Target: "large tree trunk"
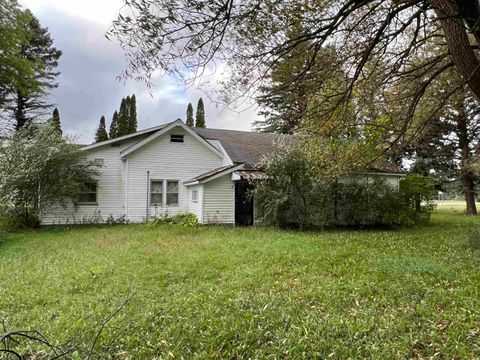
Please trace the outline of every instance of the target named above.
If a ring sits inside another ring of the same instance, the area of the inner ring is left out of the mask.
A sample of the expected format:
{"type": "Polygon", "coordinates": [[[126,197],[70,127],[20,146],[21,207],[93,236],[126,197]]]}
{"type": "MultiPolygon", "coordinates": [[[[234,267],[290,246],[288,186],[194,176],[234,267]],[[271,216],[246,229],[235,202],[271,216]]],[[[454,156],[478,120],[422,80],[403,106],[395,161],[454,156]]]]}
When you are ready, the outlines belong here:
{"type": "Polygon", "coordinates": [[[26,121],[25,106],[25,99],[21,92],[17,91],[16,107],[15,112],[15,130],[19,130],[21,128],[26,124],[27,120],[26,121]]]}
{"type": "Polygon", "coordinates": [[[476,0],[456,0],[459,10],[461,17],[463,18],[469,29],[474,35],[479,46],[480,44],[480,28],[478,25],[478,20],[480,17],[480,3],[476,0]]]}
{"type": "Polygon", "coordinates": [[[471,153],[469,146],[470,140],[468,133],[467,118],[464,106],[465,106],[463,97],[458,105],[457,129],[459,141],[459,145],[461,156],[461,160],[460,169],[461,173],[460,175],[462,183],[464,195],[466,203],[466,213],[470,215],[476,215],[477,213],[475,198],[475,179],[473,171],[470,165],[471,153]]]}
{"type": "Polygon", "coordinates": [[[443,29],[448,46],[453,62],[476,97],[480,100],[480,62],[476,56],[470,43],[459,7],[454,0],[428,0],[435,10],[443,29]]]}

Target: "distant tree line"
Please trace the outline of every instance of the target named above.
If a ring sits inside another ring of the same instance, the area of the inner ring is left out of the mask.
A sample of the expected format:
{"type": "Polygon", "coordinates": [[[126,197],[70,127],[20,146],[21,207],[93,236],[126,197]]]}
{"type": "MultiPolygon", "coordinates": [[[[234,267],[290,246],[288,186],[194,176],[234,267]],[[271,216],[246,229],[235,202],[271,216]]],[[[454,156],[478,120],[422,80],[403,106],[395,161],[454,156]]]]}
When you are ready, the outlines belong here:
{"type": "Polygon", "coordinates": [[[95,142],[99,142],[134,133],[137,131],[137,111],[135,94],[122,98],[119,110],[114,112],[110,126],[109,132],[107,134],[105,117],[102,114],[95,136],[95,142]]]}
{"type": "MultiPolygon", "coordinates": [[[[105,116],[101,116],[98,127],[96,131],[95,138],[96,143],[104,141],[133,133],[137,131],[137,111],[135,94],[122,98],[119,110],[114,112],[108,133],[105,116]]],[[[190,127],[206,128],[205,111],[205,107],[202,97],[198,101],[195,116],[193,107],[191,103],[188,104],[186,112],[186,125],[190,127]]]]}

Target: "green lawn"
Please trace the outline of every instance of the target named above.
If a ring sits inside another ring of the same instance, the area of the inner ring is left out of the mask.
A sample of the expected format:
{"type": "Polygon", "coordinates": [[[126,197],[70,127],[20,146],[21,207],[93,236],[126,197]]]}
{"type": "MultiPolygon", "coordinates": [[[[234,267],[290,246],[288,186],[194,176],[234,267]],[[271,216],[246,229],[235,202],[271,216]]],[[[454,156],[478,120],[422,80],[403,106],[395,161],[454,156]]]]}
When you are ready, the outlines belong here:
{"type": "Polygon", "coordinates": [[[6,319],[8,329],[37,329],[55,343],[78,342],[80,357],[85,355],[103,321],[128,297],[133,296],[120,313],[107,324],[95,347],[96,357],[129,358],[306,358],[480,358],[480,251],[473,248],[466,236],[470,228],[480,226],[480,219],[439,211],[434,216],[431,226],[397,231],[336,231],[320,233],[306,233],[247,228],[203,227],[194,229],[176,228],[154,228],[141,225],[42,231],[0,235],[0,316],[6,319]]]}

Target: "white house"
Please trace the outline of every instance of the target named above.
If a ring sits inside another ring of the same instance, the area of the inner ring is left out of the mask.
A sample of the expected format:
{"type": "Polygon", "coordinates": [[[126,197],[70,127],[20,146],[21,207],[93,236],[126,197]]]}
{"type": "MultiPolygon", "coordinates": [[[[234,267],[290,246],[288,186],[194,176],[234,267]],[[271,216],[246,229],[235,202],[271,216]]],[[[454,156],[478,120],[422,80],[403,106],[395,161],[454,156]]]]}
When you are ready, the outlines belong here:
{"type": "MultiPolygon", "coordinates": [[[[144,222],[150,218],[168,213],[169,216],[179,213],[189,212],[194,213],[202,224],[221,224],[253,225],[255,217],[253,200],[246,196],[250,180],[258,174],[254,166],[262,156],[272,152],[278,135],[274,134],[188,127],[180,119],[168,124],[164,124],[128,135],[83,147],[89,158],[101,164],[100,173],[95,182],[88,184],[85,193],[81,194],[78,200],[61,205],[57,204],[46,207],[41,215],[42,225],[105,222],[109,217],[116,218],[122,217],[131,222],[144,222]]],[[[390,165],[377,171],[393,186],[397,186],[402,173],[390,165]]]]}

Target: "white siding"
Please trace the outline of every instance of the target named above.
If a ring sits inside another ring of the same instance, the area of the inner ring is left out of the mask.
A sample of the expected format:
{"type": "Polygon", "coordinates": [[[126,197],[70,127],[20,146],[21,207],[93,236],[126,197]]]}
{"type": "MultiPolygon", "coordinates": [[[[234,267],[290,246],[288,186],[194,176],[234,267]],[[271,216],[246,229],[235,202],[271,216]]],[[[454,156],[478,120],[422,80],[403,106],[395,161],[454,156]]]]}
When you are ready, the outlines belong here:
{"type": "Polygon", "coordinates": [[[170,216],[175,214],[189,211],[190,193],[188,188],[183,185],[184,182],[202,173],[221,166],[223,161],[222,157],[210,149],[208,144],[204,144],[189,134],[182,127],[176,127],[168,132],[142,147],[128,156],[128,188],[127,192],[128,196],[128,219],[133,222],[140,222],[145,221],[147,204],[147,170],[150,180],[179,180],[179,206],[148,206],[148,217],[160,216],[166,213],[170,216]],[[184,134],[184,143],[170,143],[170,134],[184,134]]]}
{"type": "Polygon", "coordinates": [[[370,181],[371,179],[378,178],[382,180],[388,185],[392,187],[392,189],[398,190],[399,188],[399,183],[400,179],[404,177],[404,175],[398,174],[393,174],[379,173],[377,174],[373,173],[367,176],[362,176],[354,178],[344,178],[339,180],[339,183],[342,183],[347,184],[353,182],[351,181],[356,181],[361,183],[365,183],[365,181],[370,181]]]}
{"type": "Polygon", "coordinates": [[[42,214],[41,219],[43,225],[59,224],[71,224],[89,222],[101,222],[106,220],[109,216],[118,217],[125,214],[125,186],[124,182],[125,176],[125,162],[120,159],[120,152],[147,136],[145,135],[131,139],[125,140],[118,146],[107,145],[87,151],[87,158],[92,159],[103,159],[103,166],[97,179],[97,205],[74,205],[72,201],[68,201],[62,206],[58,204],[53,205],[45,209],[42,214]]]}
{"type": "Polygon", "coordinates": [[[404,176],[392,175],[383,175],[382,177],[384,178],[386,183],[392,187],[394,189],[399,190],[399,183],[400,179],[404,176]]]}
{"type": "Polygon", "coordinates": [[[228,174],[217,179],[211,181],[204,184],[204,194],[203,198],[204,202],[203,219],[203,224],[214,224],[219,223],[230,224],[234,223],[235,196],[234,183],[231,179],[231,174],[228,174]]]}

